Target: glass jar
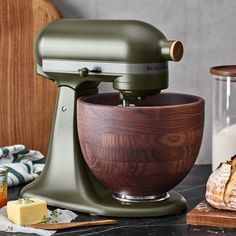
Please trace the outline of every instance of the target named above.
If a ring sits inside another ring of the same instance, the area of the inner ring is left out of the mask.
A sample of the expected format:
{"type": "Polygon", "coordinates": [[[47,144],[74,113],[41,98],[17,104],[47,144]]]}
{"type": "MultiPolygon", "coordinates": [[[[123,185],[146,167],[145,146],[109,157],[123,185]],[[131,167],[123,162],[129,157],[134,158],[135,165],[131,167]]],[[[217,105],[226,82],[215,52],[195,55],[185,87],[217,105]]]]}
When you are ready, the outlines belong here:
{"type": "Polygon", "coordinates": [[[0,167],[0,208],[6,205],[7,203],[7,180],[8,168],[4,167],[0,167]]]}
{"type": "Polygon", "coordinates": [[[229,160],[232,156],[236,155],[236,65],[231,65],[229,66],[224,66],[212,67],[210,70],[213,76],[213,125],[212,154],[212,170],[214,170],[218,167],[220,163],[229,160]]]}

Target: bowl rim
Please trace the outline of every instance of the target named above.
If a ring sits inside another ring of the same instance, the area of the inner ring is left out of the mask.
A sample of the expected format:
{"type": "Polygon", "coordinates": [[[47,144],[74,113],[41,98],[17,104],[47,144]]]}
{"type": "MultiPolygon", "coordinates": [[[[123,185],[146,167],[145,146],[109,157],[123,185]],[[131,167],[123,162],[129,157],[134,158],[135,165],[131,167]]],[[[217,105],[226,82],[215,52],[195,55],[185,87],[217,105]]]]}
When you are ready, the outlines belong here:
{"type": "Polygon", "coordinates": [[[191,97],[197,100],[192,102],[187,103],[170,105],[156,106],[130,106],[126,107],[122,106],[117,106],[104,104],[100,104],[92,103],[85,100],[88,98],[95,97],[101,95],[116,95],[120,93],[116,92],[105,92],[103,93],[99,93],[94,95],[86,96],[82,96],[77,99],[77,105],[81,104],[85,104],[89,106],[100,107],[111,107],[119,109],[129,108],[130,109],[166,109],[182,107],[186,107],[195,105],[196,106],[200,104],[204,104],[205,102],[205,101],[202,97],[195,95],[183,93],[169,92],[164,92],[160,94],[162,94],[173,95],[191,97]]]}

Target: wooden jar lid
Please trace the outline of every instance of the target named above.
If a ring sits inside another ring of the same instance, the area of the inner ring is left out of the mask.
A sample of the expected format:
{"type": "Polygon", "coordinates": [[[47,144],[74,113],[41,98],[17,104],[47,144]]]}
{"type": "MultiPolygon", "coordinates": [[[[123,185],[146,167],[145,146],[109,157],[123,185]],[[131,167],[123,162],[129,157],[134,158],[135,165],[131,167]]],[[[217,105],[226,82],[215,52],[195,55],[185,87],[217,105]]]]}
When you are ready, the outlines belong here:
{"type": "Polygon", "coordinates": [[[218,66],[210,68],[210,70],[211,74],[221,76],[223,76],[236,77],[236,65],[226,65],[224,66],[218,66]]]}

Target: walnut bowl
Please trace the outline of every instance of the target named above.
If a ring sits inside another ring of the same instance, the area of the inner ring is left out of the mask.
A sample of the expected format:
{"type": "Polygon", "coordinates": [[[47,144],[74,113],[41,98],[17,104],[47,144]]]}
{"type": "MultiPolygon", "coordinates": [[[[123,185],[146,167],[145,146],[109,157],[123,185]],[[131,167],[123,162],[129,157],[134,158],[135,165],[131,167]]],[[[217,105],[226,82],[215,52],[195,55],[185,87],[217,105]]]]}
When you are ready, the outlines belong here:
{"type": "Polygon", "coordinates": [[[121,104],[118,93],[107,93],[92,96],[79,98],[77,102],[77,117],[78,133],[82,151],[86,162],[94,175],[107,187],[112,191],[115,198],[129,201],[162,200],[168,197],[168,191],[175,187],[188,173],[193,166],[198,155],[202,140],[204,125],[204,99],[193,95],[172,93],[161,93],[157,95],[148,97],[134,106],[124,107],[117,105],[121,104]]]}

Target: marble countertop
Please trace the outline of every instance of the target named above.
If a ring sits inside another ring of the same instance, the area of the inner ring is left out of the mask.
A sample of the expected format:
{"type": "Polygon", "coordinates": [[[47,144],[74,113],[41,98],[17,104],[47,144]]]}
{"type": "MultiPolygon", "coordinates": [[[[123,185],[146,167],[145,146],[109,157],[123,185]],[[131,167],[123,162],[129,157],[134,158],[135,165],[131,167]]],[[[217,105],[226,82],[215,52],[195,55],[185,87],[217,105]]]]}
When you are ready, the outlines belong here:
{"type": "MultiPolygon", "coordinates": [[[[196,165],[185,179],[174,189],[185,197],[188,203],[188,211],[181,213],[183,214],[163,217],[137,218],[112,218],[118,220],[118,224],[109,226],[103,226],[84,228],[73,229],[57,231],[56,235],[71,235],[89,236],[96,235],[103,236],[114,235],[130,236],[134,235],[165,236],[200,236],[204,236],[208,235],[211,236],[215,235],[219,236],[224,235],[236,235],[236,229],[231,229],[211,227],[202,227],[186,225],[186,213],[203,200],[205,191],[205,184],[211,172],[211,165],[196,165]]],[[[78,216],[78,221],[84,221],[98,219],[106,219],[106,217],[94,216],[77,212],[78,216]]],[[[9,188],[9,200],[17,199],[22,186],[9,188]]],[[[9,235],[9,233],[0,232],[0,235],[9,235]]],[[[21,236],[25,234],[13,234],[21,236]]]]}

